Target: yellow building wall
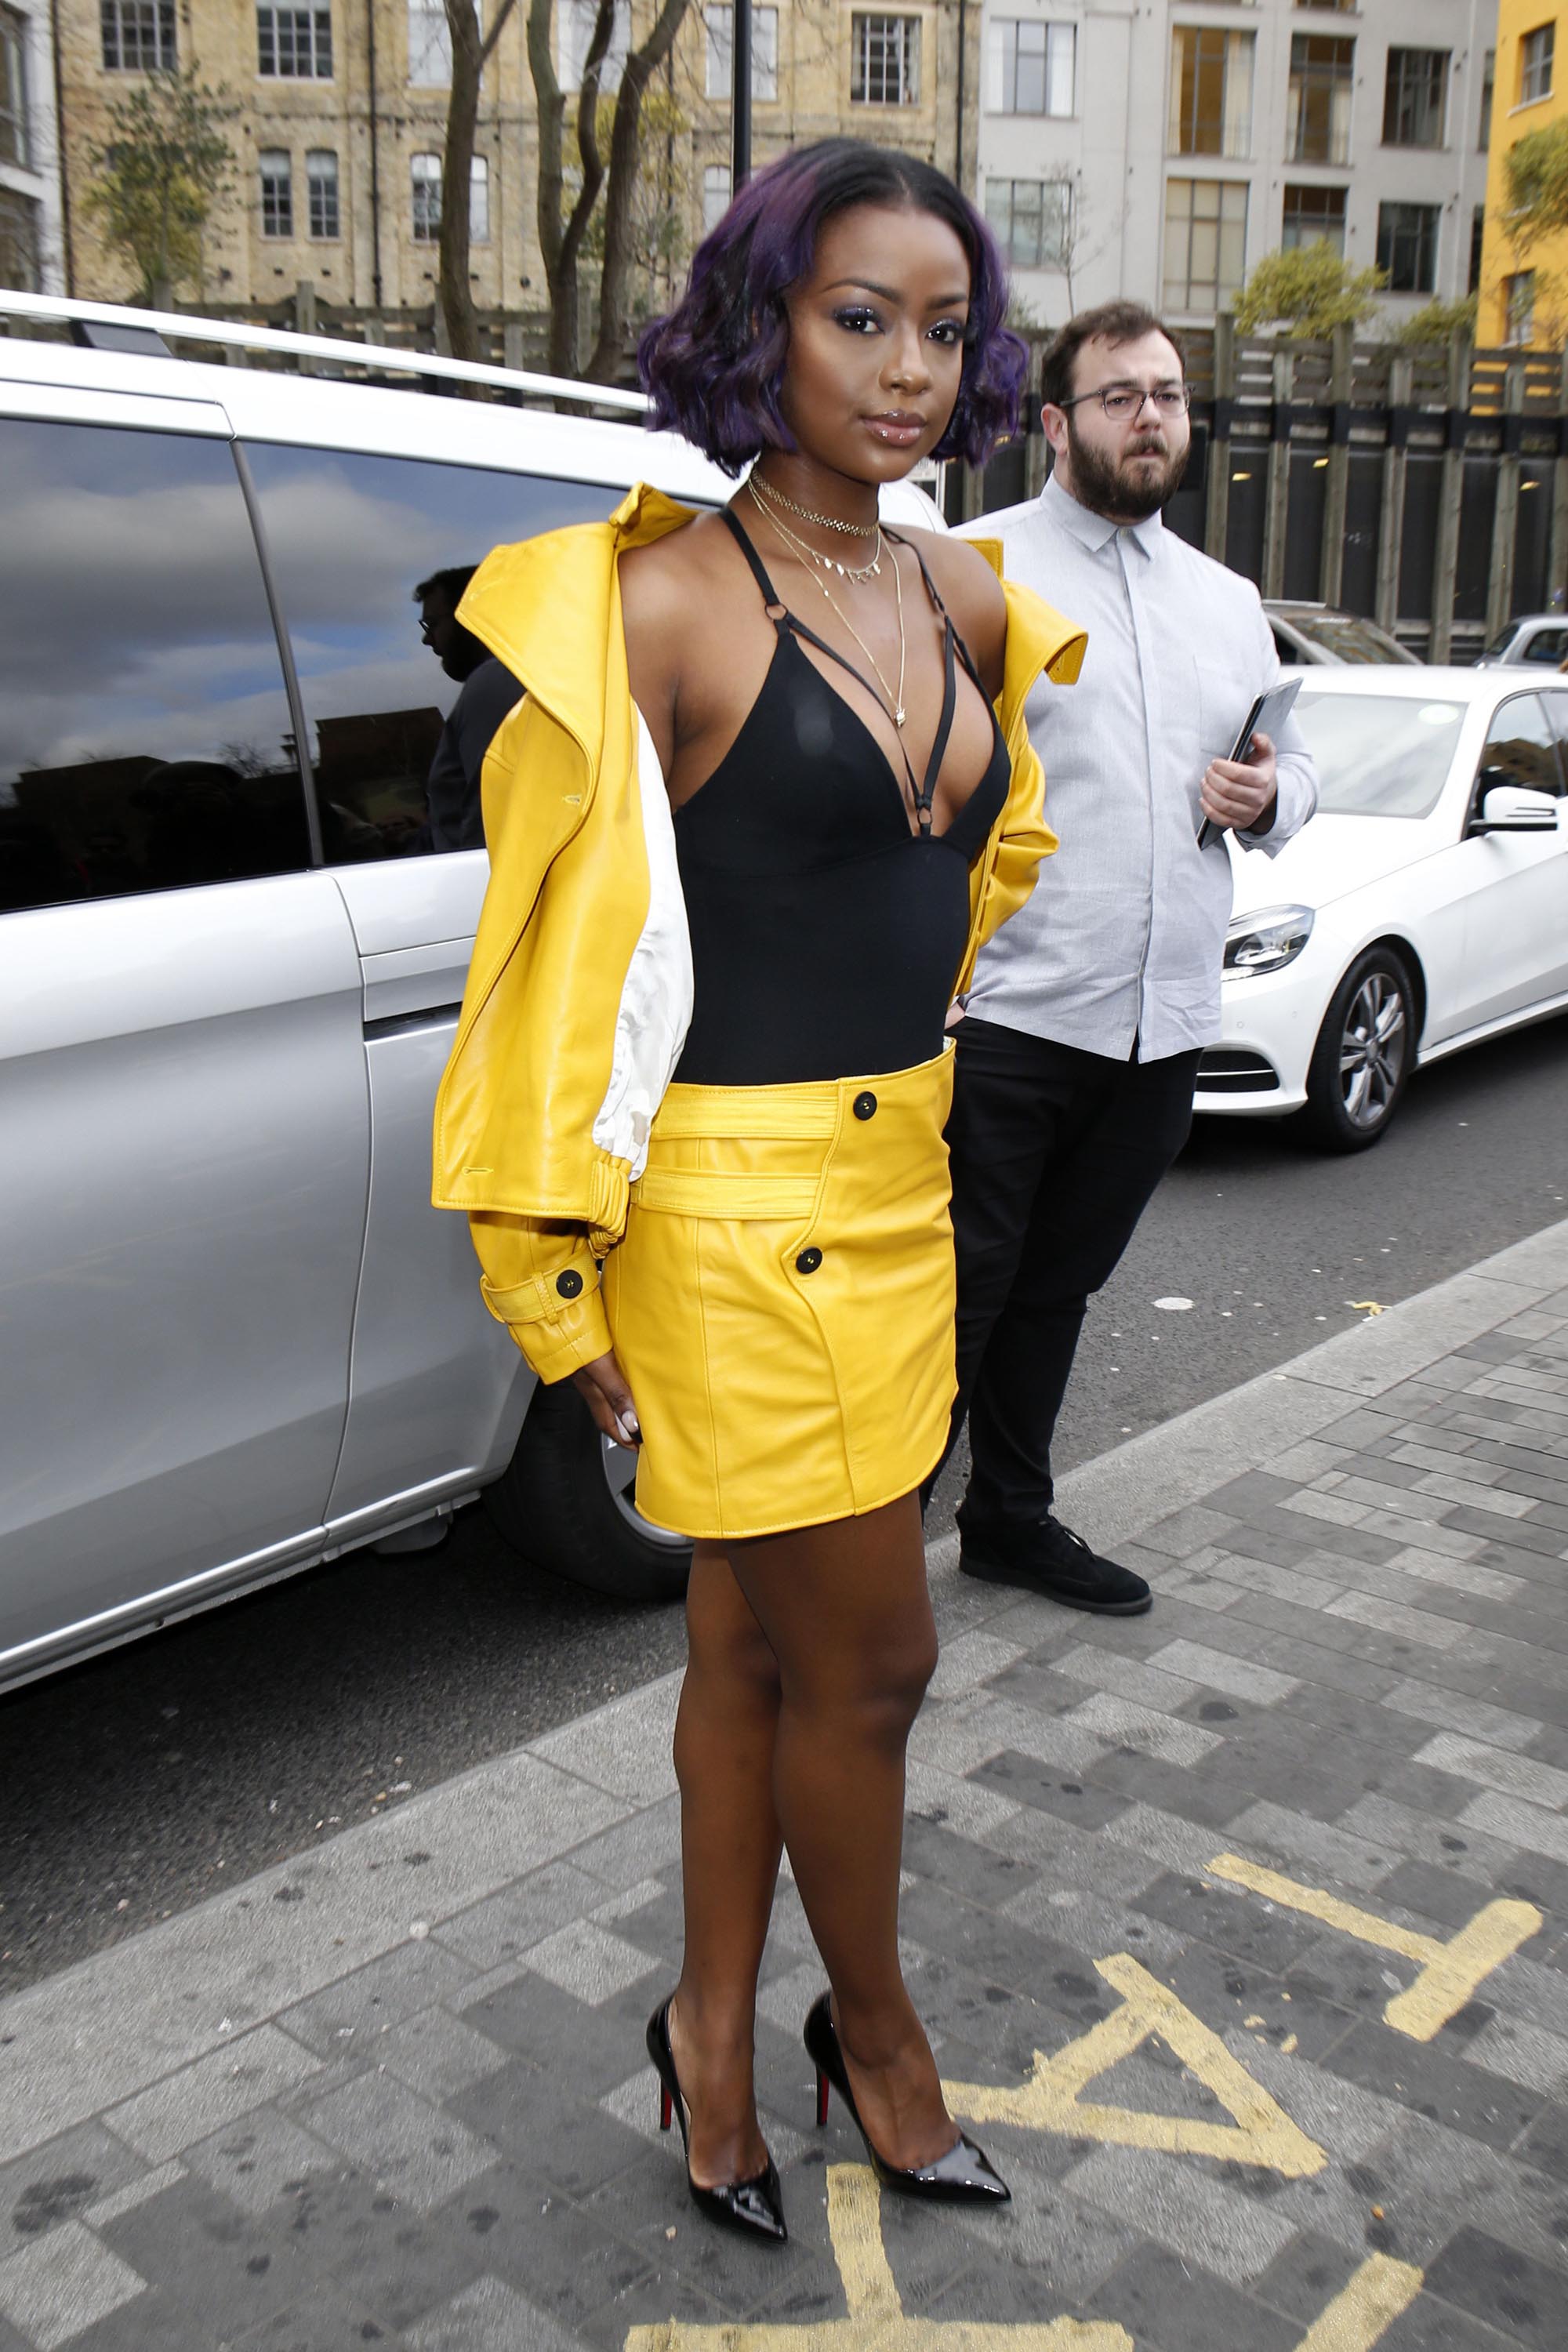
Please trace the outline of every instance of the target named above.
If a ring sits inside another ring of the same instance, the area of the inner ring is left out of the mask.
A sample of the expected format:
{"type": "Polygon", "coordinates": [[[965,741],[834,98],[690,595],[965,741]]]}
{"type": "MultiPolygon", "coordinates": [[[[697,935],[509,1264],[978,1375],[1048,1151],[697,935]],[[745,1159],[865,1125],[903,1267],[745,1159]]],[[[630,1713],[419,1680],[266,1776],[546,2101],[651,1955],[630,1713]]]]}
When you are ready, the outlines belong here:
{"type": "Polygon", "coordinates": [[[1568,329],[1568,236],[1559,236],[1534,245],[1522,257],[1514,249],[1503,226],[1507,202],[1506,155],[1514,142],[1526,133],[1568,117],[1568,8],[1560,14],[1542,0],[1500,0],[1477,337],[1479,345],[1500,347],[1511,340],[1537,348],[1556,347],[1568,329]],[[1549,23],[1556,26],[1552,89],[1546,96],[1526,102],[1522,100],[1522,43],[1528,35],[1549,23]],[[1536,293],[1532,328],[1522,335],[1510,333],[1510,278],[1526,270],[1535,271],[1536,293]]]}
{"type": "MultiPolygon", "coordinates": [[[[266,77],[258,73],[255,0],[175,0],[178,58],[238,108],[227,132],[237,155],[233,191],[207,226],[203,286],[193,290],[214,308],[276,301],[308,279],[322,302],[370,310],[426,306],[436,296],[437,247],[414,237],[411,158],[443,150],[447,90],[410,86],[408,0],[331,0],[333,69],[331,80],[266,77]],[[334,240],[309,237],[306,155],[313,148],[338,154],[340,234],[334,240]],[[293,236],[264,235],[258,156],[279,148],[292,157],[293,236]]],[[[963,85],[962,146],[967,184],[973,185],[981,10],[975,0],[903,0],[886,11],[921,20],[921,69],[915,104],[857,104],[850,98],[855,8],[848,0],[779,0],[777,97],[752,104],[753,162],[760,165],[787,147],[837,133],[898,144],[953,172],[961,149],[958,90],[963,85]],[[959,72],[960,20],[966,56],[959,72]]],[[[489,163],[489,239],[470,251],[473,296],[481,309],[542,310],[547,298],[536,229],[537,112],[525,47],[530,0],[516,0],[481,86],[476,152],[489,163]]],[[[104,249],[82,201],[92,181],[91,152],[109,138],[108,108],[141,77],[103,66],[100,0],[58,0],[63,143],[71,202],[71,290],[84,298],[123,300],[132,289],[132,266],[104,249]]],[[[692,0],[670,58],[651,83],[644,133],[658,100],[683,234],[675,271],[651,295],[670,299],[701,228],[704,171],[730,163],[730,106],[707,95],[707,29],[700,0],[692,0]]],[[[632,0],[634,39],[646,37],[658,0],[632,0]]],[[[574,100],[567,100],[567,169],[575,154],[574,100]]]]}

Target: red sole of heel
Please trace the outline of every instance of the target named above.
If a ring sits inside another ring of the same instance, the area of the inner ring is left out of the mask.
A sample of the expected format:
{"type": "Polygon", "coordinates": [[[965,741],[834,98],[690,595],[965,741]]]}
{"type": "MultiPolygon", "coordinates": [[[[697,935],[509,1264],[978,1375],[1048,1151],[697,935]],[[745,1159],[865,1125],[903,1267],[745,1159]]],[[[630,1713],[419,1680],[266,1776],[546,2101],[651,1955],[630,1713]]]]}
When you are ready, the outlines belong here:
{"type": "Polygon", "coordinates": [[[816,2079],[816,2124],[819,2128],[826,2126],[828,2116],[829,2096],[829,2084],[827,2077],[819,2071],[816,2079]]]}

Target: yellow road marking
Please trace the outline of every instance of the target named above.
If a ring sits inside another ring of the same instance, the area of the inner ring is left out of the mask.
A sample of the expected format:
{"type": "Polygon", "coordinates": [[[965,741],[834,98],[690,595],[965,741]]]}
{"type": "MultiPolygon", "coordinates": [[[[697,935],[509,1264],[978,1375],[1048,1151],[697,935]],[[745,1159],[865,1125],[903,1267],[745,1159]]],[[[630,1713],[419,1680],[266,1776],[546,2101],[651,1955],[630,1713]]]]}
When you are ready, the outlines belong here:
{"type": "Polygon", "coordinates": [[[1370,2256],[1301,2340],[1296,2352],[1369,2352],[1389,2326],[1415,2298],[1423,2285],[1423,2271],[1380,2253],[1370,2256]]]}
{"type": "Polygon", "coordinates": [[[629,2331],[624,2352],[1134,2352],[1133,2341],[1118,2323],[1058,2317],[1049,2321],[1006,2324],[935,2320],[905,2315],[884,2250],[880,2224],[879,2190],[873,2173],[864,2166],[832,2166],[826,2174],[829,2239],[845,2292],[847,2317],[820,2322],[693,2324],[674,2319],[629,2331]]]}
{"type": "Polygon", "coordinates": [[[1352,1938],[1418,1963],[1420,1971],[1412,1986],[1390,1999],[1384,2011],[1385,2021],[1408,2037],[1426,2042],[1470,1998],[1486,1977],[1542,1927],[1542,1914],[1524,1901],[1500,1899],[1487,1904],[1447,1943],[1382,1919],[1322,1890],[1307,1887],[1268,1869],[1226,1853],[1208,1864],[1209,1874],[1235,1883],[1279,1906],[1316,1918],[1352,1938]]]}
{"type": "Polygon", "coordinates": [[[1327,2162],[1323,2150],[1302,2132],[1205,2024],[1127,1954],[1095,1962],[1098,1972],[1124,1995],[1121,2008],[1050,2059],[1037,2051],[1031,2078],[1015,2089],[976,2084],[944,2083],[949,2107],[966,2117],[1152,2150],[1214,2156],[1236,2163],[1264,2166],[1293,2179],[1317,2173],[1327,2162]],[[1081,2095],[1093,2082],[1156,2034],[1230,2113],[1231,2124],[1083,2103],[1081,2095]]]}

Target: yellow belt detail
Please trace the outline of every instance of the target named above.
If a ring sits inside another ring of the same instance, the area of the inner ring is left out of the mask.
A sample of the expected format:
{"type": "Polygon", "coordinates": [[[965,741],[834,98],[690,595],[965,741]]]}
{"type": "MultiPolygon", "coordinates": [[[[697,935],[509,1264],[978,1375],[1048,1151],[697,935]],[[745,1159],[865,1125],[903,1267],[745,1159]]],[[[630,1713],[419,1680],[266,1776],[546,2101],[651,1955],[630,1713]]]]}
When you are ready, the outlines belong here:
{"type": "MultiPolygon", "coordinates": [[[[743,1171],[680,1170],[650,1167],[631,1188],[631,1202],[644,1211],[732,1220],[791,1219],[810,1215],[816,1202],[819,1179],[816,1176],[768,1176],[743,1171]]],[[[757,1131],[753,1125],[745,1131],[753,1137],[757,1131]]]]}

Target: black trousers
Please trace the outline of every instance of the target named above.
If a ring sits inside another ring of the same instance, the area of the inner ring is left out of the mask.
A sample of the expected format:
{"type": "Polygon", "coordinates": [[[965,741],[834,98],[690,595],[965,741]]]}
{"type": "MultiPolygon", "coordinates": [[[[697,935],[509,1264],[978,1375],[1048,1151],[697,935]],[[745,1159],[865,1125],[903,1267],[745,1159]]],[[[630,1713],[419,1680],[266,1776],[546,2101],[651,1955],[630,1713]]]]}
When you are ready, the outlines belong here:
{"type": "Polygon", "coordinates": [[[954,1097],[948,1129],[957,1267],[957,1392],[948,1451],[968,1418],[973,1468],[960,1520],[1036,1522],[1052,1503],[1051,1444],[1089,1297],[1106,1282],[1124,1252],[1143,1210],[1188,1136],[1198,1058],[1196,1050],[1150,1062],[1120,1061],[971,1018],[956,1031],[954,1097]]]}

